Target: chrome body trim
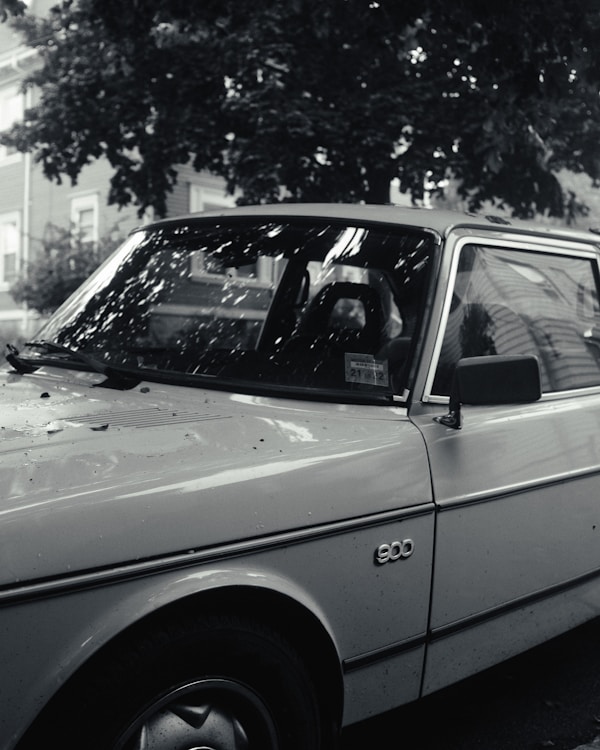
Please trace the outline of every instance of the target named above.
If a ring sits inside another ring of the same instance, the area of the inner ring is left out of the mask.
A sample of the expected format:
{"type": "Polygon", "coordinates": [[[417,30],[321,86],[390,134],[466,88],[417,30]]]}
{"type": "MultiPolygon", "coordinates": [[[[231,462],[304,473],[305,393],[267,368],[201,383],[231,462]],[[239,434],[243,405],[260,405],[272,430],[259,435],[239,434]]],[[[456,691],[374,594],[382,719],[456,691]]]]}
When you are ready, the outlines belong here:
{"type": "Polygon", "coordinates": [[[0,608],[19,602],[67,594],[71,592],[94,588],[154,575],[169,571],[178,570],[294,545],[347,533],[433,513],[436,505],[429,502],[421,505],[323,525],[212,547],[208,549],[193,549],[158,558],[126,563],[115,567],[84,571],[71,575],[33,581],[18,585],[6,586],[0,589],[0,608]]]}

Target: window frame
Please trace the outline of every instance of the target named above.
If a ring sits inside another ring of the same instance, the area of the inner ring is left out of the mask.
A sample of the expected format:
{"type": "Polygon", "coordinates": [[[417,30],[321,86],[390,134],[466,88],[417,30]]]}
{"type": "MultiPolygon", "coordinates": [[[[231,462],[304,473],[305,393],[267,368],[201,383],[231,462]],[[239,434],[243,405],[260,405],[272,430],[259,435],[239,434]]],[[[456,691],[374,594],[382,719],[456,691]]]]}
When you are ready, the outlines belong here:
{"type": "MultiPolygon", "coordinates": [[[[446,283],[440,297],[439,323],[435,327],[435,336],[426,373],[422,399],[423,403],[438,404],[449,404],[449,395],[441,395],[433,393],[433,385],[447,327],[461,252],[468,245],[537,253],[541,255],[554,255],[591,261],[594,268],[598,293],[600,299],[600,260],[598,248],[591,244],[561,239],[545,240],[528,235],[513,238],[486,236],[482,234],[465,234],[461,233],[450,247],[446,244],[446,249],[450,254],[450,259],[446,283]]],[[[600,384],[572,389],[547,392],[542,393],[542,400],[551,400],[570,395],[592,393],[600,391],[600,384]]]]}
{"type": "Polygon", "coordinates": [[[88,243],[95,246],[99,240],[99,197],[97,192],[81,195],[72,197],[70,203],[70,216],[72,232],[74,239],[79,239],[79,231],[81,227],[80,217],[83,212],[91,210],[93,212],[92,233],[92,237],[88,239],[81,238],[82,243],[88,243]]]}
{"type": "Polygon", "coordinates": [[[221,208],[230,208],[235,206],[235,197],[225,194],[225,192],[212,187],[208,187],[197,183],[189,182],[189,208],[190,212],[194,213],[221,208]],[[206,203],[211,203],[210,207],[206,209],[206,203]]]}
{"type": "MultiPolygon", "coordinates": [[[[23,120],[25,109],[25,95],[17,84],[12,84],[0,89],[0,131],[4,131],[9,129],[18,122],[23,120]],[[4,118],[6,102],[10,100],[18,100],[19,104],[19,113],[13,118],[4,118]]],[[[15,149],[10,149],[6,146],[0,144],[0,166],[3,166],[20,162],[23,156],[21,152],[15,149]]]]}
{"type": "Polygon", "coordinates": [[[15,211],[0,214],[0,227],[7,225],[14,224],[17,238],[17,246],[14,252],[16,264],[14,279],[6,280],[4,260],[6,255],[12,254],[12,251],[7,253],[0,235],[0,291],[9,291],[14,281],[18,276],[20,270],[22,258],[22,221],[20,212],[15,211]]]}

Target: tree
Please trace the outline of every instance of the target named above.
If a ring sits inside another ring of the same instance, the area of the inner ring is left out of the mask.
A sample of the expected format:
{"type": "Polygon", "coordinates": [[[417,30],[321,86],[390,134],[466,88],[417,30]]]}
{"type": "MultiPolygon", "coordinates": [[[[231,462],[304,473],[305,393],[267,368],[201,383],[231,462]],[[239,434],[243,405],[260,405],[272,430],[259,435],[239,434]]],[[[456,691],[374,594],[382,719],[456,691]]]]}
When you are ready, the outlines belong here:
{"type": "Polygon", "coordinates": [[[51,313],[73,292],[81,285],[100,264],[122,242],[121,238],[115,240],[113,231],[93,245],[79,237],[74,236],[71,230],[49,224],[41,243],[41,252],[36,253],[32,262],[25,268],[24,272],[11,288],[11,294],[17,303],[22,303],[44,315],[51,313]]]}
{"type": "MultiPolygon", "coordinates": [[[[600,179],[600,9],[596,0],[548,0],[543,4],[509,0],[491,7],[476,0],[416,0],[411,3],[386,0],[216,0],[190,3],[185,0],[78,0],[64,0],[43,20],[20,14],[12,21],[41,56],[42,66],[28,77],[26,85],[40,88],[40,102],[1,141],[32,152],[50,179],[77,178],[84,164],[105,156],[114,168],[109,200],[119,205],[135,202],[141,213],[149,206],[164,215],[166,197],[176,178],[175,164],[190,163],[224,177],[230,192],[241,191],[243,202],[280,201],[387,201],[392,177],[417,200],[422,194],[425,179],[434,184],[452,175],[472,209],[490,200],[524,217],[540,211],[563,216],[568,206],[556,173],[564,168],[600,179]]],[[[19,0],[0,0],[0,9],[19,14],[19,0]]]]}
{"type": "Polygon", "coordinates": [[[22,0],[0,0],[0,19],[5,22],[10,15],[15,16],[21,16],[27,9],[27,4],[22,0]]]}

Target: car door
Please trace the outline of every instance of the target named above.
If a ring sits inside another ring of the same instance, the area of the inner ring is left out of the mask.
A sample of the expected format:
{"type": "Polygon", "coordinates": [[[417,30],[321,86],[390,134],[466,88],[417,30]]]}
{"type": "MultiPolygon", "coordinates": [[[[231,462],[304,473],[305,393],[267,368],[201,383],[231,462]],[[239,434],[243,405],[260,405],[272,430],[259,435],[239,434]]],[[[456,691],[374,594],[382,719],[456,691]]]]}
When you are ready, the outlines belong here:
{"type": "Polygon", "coordinates": [[[437,515],[436,543],[428,651],[424,682],[425,694],[518,652],[600,613],[600,394],[598,280],[597,254],[593,246],[522,238],[463,236],[456,237],[446,261],[447,285],[437,301],[439,332],[430,342],[430,363],[423,382],[423,401],[412,408],[411,417],[421,430],[428,450],[437,515]],[[444,413],[456,362],[464,356],[534,354],[539,361],[543,396],[536,403],[462,407],[463,429],[453,429],[433,420],[444,413]]]}

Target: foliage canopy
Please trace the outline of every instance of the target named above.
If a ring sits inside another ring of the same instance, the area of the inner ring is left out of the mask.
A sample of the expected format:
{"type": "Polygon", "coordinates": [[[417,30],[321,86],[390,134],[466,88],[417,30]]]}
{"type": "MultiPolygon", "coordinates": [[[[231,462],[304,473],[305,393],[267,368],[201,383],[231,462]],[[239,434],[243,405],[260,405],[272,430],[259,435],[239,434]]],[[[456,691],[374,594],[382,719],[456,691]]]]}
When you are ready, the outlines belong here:
{"type": "Polygon", "coordinates": [[[160,215],[176,178],[175,165],[189,163],[224,177],[231,192],[240,191],[243,202],[291,201],[387,201],[392,177],[415,198],[422,195],[425,179],[433,184],[450,175],[459,181],[461,194],[474,210],[489,199],[526,218],[536,212],[563,215],[567,205],[556,174],[564,168],[600,179],[600,7],[597,0],[484,3],[473,0],[416,0],[410,3],[387,0],[209,0],[191,4],[188,0],[63,0],[44,20],[29,17],[18,0],[0,0],[0,9],[10,14],[29,45],[38,49],[43,64],[29,76],[25,85],[39,87],[41,97],[22,123],[1,139],[21,150],[31,150],[49,178],[76,180],[83,166],[95,158],[106,157],[114,169],[109,200],[119,205],[137,204],[141,213],[150,205],[160,215]]]}

